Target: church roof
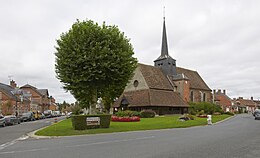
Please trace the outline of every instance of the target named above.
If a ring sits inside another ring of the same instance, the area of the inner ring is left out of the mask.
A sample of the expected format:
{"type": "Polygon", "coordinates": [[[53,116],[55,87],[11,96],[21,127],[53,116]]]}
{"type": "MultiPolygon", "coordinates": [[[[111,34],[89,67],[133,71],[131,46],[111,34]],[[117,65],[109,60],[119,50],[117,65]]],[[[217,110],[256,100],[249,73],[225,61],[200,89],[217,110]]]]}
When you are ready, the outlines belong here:
{"type": "Polygon", "coordinates": [[[153,89],[147,89],[145,90],[141,90],[124,92],[114,104],[113,107],[120,107],[121,101],[123,101],[123,98],[126,99],[129,104],[128,103],[128,107],[136,107],[153,106],[157,106],[176,107],[188,107],[187,103],[184,102],[181,98],[178,93],[170,91],[161,90],[153,89]]]}
{"type": "Polygon", "coordinates": [[[199,89],[204,90],[211,91],[211,90],[201,77],[198,73],[197,71],[193,71],[191,70],[178,67],[175,69],[177,70],[177,74],[184,74],[190,81],[190,88],[193,89],[199,89]]]}
{"type": "Polygon", "coordinates": [[[139,63],[140,71],[141,71],[144,78],[149,88],[154,89],[169,90],[173,91],[173,88],[169,81],[165,76],[161,70],[160,68],[148,65],[140,64],[139,63]]]}

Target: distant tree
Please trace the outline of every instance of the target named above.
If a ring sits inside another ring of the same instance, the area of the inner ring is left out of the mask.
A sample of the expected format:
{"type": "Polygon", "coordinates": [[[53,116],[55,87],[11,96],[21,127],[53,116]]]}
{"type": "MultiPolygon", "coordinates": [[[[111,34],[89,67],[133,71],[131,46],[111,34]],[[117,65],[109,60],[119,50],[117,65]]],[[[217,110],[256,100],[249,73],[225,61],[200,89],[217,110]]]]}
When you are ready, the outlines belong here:
{"type": "Polygon", "coordinates": [[[57,40],[56,53],[56,62],[55,66],[57,77],[63,84],[63,89],[70,91],[77,100],[82,108],[95,105],[98,97],[105,97],[109,101],[121,94],[137,65],[137,60],[133,56],[134,52],[132,46],[124,33],[120,32],[117,26],[108,26],[104,23],[100,26],[96,23],[90,20],[80,22],[78,19],[77,22],[73,24],[71,29],[67,32],[61,34],[60,39],[57,40]]]}

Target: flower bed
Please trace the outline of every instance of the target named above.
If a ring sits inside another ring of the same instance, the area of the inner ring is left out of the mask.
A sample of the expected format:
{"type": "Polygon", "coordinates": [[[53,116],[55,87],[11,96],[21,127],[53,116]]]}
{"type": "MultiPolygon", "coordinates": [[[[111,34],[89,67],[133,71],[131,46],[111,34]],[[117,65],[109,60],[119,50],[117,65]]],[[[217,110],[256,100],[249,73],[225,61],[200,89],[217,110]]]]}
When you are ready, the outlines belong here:
{"type": "Polygon", "coordinates": [[[140,117],[135,116],[131,117],[124,117],[112,116],[111,119],[113,122],[136,122],[140,121],[140,117]]]}
{"type": "Polygon", "coordinates": [[[200,115],[197,117],[203,118],[207,118],[207,115],[202,114],[204,115],[200,115]]]}

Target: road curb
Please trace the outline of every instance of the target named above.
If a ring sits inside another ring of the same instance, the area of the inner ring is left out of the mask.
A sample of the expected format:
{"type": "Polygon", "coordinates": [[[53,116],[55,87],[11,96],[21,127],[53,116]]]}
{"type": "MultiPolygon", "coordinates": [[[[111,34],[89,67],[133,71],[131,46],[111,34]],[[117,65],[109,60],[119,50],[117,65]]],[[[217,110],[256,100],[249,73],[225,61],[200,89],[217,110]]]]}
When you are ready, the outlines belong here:
{"type": "Polygon", "coordinates": [[[224,122],[237,116],[236,114],[232,116],[220,121],[213,123],[213,125],[214,125],[224,122]]]}

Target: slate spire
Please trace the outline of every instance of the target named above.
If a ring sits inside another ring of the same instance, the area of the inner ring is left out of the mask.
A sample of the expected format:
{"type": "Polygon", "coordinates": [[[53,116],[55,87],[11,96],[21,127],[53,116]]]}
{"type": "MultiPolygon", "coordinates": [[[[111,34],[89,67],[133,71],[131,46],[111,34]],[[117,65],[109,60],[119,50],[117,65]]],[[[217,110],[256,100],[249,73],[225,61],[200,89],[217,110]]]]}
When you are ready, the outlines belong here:
{"type": "Polygon", "coordinates": [[[163,18],[163,30],[162,39],[161,54],[161,58],[167,58],[169,56],[168,51],[167,36],[166,32],[165,19],[165,15],[163,18]]]}
{"type": "Polygon", "coordinates": [[[154,66],[157,67],[161,68],[164,74],[168,76],[168,75],[170,76],[177,75],[176,68],[176,60],[171,57],[168,52],[167,36],[166,32],[165,15],[163,17],[163,31],[162,38],[161,53],[159,57],[154,61],[154,66]]]}

